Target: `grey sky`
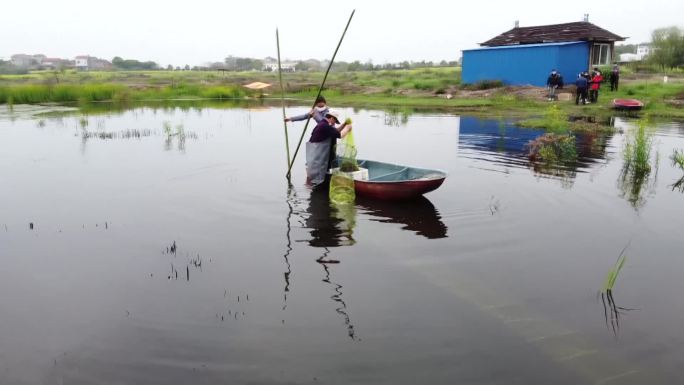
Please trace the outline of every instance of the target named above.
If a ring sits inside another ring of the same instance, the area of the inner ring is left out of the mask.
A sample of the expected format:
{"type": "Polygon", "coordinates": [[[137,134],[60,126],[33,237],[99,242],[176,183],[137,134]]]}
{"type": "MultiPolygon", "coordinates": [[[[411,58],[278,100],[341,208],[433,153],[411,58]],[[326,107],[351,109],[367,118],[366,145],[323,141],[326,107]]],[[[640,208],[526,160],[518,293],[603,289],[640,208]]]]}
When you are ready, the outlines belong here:
{"type": "Polygon", "coordinates": [[[342,60],[371,60],[376,64],[405,60],[453,60],[459,57],[461,49],[476,47],[478,43],[511,28],[516,20],[523,26],[579,21],[584,13],[590,13],[590,21],[617,34],[630,37],[626,43],[637,43],[648,40],[652,30],[659,27],[682,24],[684,0],[635,0],[583,2],[557,1],[505,0],[453,2],[430,0],[403,2],[376,2],[357,0],[327,2],[254,0],[250,1],[163,1],[123,0],[102,2],[77,0],[8,1],[0,7],[2,11],[0,57],[7,58],[15,53],[42,53],[48,56],[71,58],[76,55],[87,54],[109,59],[115,56],[156,61],[163,65],[195,65],[210,61],[220,61],[228,55],[255,57],[275,56],[275,27],[280,28],[283,57],[300,59],[311,58],[325,59],[330,56],[352,9],[358,10],[338,57],[342,60]]]}

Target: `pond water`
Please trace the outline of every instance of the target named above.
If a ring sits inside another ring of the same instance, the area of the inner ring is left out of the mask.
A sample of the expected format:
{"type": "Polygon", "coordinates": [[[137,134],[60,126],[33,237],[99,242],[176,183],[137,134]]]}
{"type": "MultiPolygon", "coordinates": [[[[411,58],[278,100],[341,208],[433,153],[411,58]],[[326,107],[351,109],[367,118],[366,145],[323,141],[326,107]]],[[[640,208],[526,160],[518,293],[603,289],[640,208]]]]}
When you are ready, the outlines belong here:
{"type": "MultiPolygon", "coordinates": [[[[285,179],[284,138],[280,108],[138,108],[107,113],[0,114],[0,382],[4,384],[414,384],[683,384],[680,374],[684,359],[684,289],[681,227],[684,223],[684,194],[672,186],[684,173],[669,161],[674,150],[684,148],[684,124],[657,124],[652,143],[652,171],[643,178],[622,178],[624,143],[635,122],[615,117],[616,134],[578,136],[578,161],[554,167],[529,163],[524,145],[542,131],[516,128],[511,120],[425,113],[405,115],[381,111],[342,109],[342,116],[352,116],[359,157],[445,170],[450,174],[441,188],[414,202],[387,203],[358,199],[354,207],[331,207],[325,194],[313,194],[304,184],[303,156],[298,156],[290,188],[285,179]],[[624,248],[627,258],[612,291],[613,307],[599,294],[605,277],[624,248]]],[[[298,139],[303,125],[290,125],[290,143],[298,139]]],[[[290,107],[291,114],[305,107],[290,107]]]]}

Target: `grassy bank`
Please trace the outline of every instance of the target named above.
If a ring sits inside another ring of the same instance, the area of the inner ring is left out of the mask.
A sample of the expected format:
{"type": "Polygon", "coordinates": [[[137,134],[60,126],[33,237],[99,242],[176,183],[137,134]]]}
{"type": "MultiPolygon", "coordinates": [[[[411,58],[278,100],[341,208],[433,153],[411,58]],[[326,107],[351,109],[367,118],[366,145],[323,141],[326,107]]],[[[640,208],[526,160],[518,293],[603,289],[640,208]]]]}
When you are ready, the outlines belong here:
{"type": "MultiPolygon", "coordinates": [[[[408,70],[392,70],[331,73],[324,94],[334,106],[409,108],[428,108],[449,111],[466,111],[495,116],[518,116],[535,119],[526,123],[536,126],[545,124],[544,115],[550,105],[556,105],[562,113],[568,116],[592,116],[600,119],[616,114],[611,108],[612,98],[635,98],[644,101],[646,105],[643,111],[651,116],[672,119],[684,118],[684,77],[670,77],[670,83],[664,84],[659,76],[624,78],[619,92],[610,92],[604,86],[597,104],[575,107],[573,95],[568,101],[546,102],[543,89],[538,87],[500,87],[492,88],[460,85],[460,68],[424,68],[408,70]]],[[[148,71],[74,72],[43,71],[22,75],[0,75],[0,103],[90,102],[107,100],[117,102],[154,100],[256,98],[277,98],[279,92],[277,73],[252,71],[247,72],[148,71]],[[262,91],[249,91],[242,86],[255,80],[273,85],[262,91]]],[[[284,73],[284,85],[287,96],[307,105],[313,98],[324,74],[315,72],[284,73]]]]}
{"type": "Polygon", "coordinates": [[[8,86],[0,86],[0,104],[32,104],[53,102],[60,103],[78,102],[82,103],[104,101],[124,102],[131,101],[157,99],[172,99],[195,98],[220,99],[239,98],[245,96],[245,92],[236,86],[212,86],[204,87],[200,85],[184,85],[144,88],[134,88],[119,84],[107,83],[86,83],[84,84],[23,84],[8,86]]]}

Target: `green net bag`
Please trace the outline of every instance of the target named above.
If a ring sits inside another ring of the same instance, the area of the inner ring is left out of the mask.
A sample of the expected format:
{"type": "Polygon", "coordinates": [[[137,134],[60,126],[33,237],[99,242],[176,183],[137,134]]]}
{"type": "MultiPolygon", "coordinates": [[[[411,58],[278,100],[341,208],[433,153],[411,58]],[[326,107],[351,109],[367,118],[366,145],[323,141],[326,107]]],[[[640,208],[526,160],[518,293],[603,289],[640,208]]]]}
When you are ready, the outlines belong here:
{"type": "MultiPolygon", "coordinates": [[[[352,132],[350,132],[337,144],[336,153],[339,167],[333,170],[330,183],[329,194],[331,202],[338,204],[353,204],[355,200],[354,180],[351,173],[359,170],[356,158],[357,152],[352,132]]],[[[347,119],[346,123],[350,124],[351,120],[347,119]]]]}

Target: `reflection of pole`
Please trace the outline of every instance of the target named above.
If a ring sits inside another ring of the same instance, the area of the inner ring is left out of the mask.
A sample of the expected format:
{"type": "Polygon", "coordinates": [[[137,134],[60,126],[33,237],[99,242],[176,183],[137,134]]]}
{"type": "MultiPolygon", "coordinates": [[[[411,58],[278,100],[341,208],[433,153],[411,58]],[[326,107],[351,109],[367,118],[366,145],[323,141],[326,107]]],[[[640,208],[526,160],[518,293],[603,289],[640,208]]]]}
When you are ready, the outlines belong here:
{"type": "MultiPolygon", "coordinates": [[[[288,214],[286,220],[286,234],[287,244],[285,253],[283,256],[287,269],[284,273],[285,286],[283,290],[283,305],[282,310],[285,310],[287,306],[287,294],[289,291],[290,282],[291,266],[289,262],[289,256],[293,249],[292,247],[291,234],[291,217],[294,211],[292,203],[290,199],[293,193],[292,187],[289,187],[287,193],[287,197],[286,201],[289,209],[288,214]]],[[[283,321],[284,324],[284,318],[283,321]]]]}
{"type": "Polygon", "coordinates": [[[289,182],[290,180],[290,174],[289,170],[290,164],[289,141],[288,133],[287,128],[287,123],[285,120],[286,116],[284,100],[284,89],[282,75],[281,58],[280,51],[279,36],[279,32],[276,28],[277,51],[278,63],[279,78],[281,93],[281,101],[283,117],[285,138],[288,172],[286,176],[289,182]]]}
{"type": "MultiPolygon", "coordinates": [[[[320,96],[323,89],[325,85],[327,78],[332,66],[338,51],[344,38],[355,12],[355,10],[353,10],[346,25],[342,35],[334,52],[324,76],[323,80],[317,94],[316,99],[320,96]]],[[[303,139],[307,130],[311,117],[309,117],[306,122],[297,146],[289,165],[287,173],[288,180],[290,179],[291,173],[291,169],[293,165],[300,147],[303,139]]],[[[312,109],[316,106],[315,100],[312,109]]]]}
{"type": "Polygon", "coordinates": [[[316,261],[322,265],[326,275],[322,281],[332,286],[335,293],[330,298],[341,306],[335,309],[337,313],[343,316],[345,324],[347,327],[348,336],[353,340],[357,340],[353,323],[352,325],[351,320],[346,310],[347,306],[342,297],[342,292],[341,290],[343,286],[330,280],[330,272],[328,264],[334,263],[339,263],[339,261],[326,259],[330,251],[326,246],[324,254],[316,261]]]}

